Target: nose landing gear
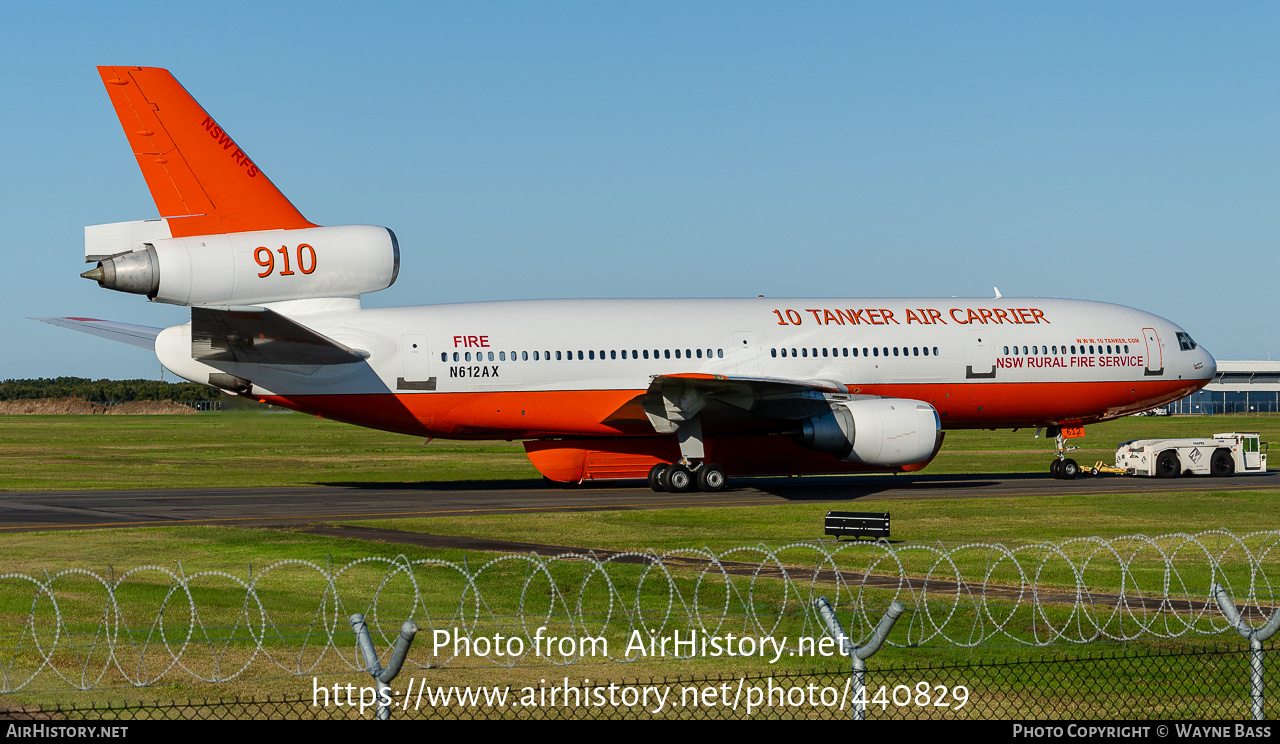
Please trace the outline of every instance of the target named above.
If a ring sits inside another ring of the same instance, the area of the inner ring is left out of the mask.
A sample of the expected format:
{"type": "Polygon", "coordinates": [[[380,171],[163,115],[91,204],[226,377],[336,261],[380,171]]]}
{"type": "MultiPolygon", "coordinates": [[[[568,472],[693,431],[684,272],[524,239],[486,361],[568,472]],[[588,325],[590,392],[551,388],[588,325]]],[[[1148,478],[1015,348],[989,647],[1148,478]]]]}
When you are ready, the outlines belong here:
{"type": "Polygon", "coordinates": [[[1056,449],[1056,459],[1051,463],[1050,472],[1055,479],[1064,479],[1068,480],[1076,478],[1080,472],[1080,468],[1077,462],[1073,459],[1066,457],[1067,452],[1076,448],[1066,446],[1061,427],[1054,426],[1048,428],[1046,433],[1055,437],[1056,449]]]}
{"type": "Polygon", "coordinates": [[[1054,460],[1051,464],[1050,471],[1053,477],[1057,479],[1073,479],[1079,475],[1080,469],[1078,464],[1074,459],[1062,457],[1063,458],[1054,460]]]}

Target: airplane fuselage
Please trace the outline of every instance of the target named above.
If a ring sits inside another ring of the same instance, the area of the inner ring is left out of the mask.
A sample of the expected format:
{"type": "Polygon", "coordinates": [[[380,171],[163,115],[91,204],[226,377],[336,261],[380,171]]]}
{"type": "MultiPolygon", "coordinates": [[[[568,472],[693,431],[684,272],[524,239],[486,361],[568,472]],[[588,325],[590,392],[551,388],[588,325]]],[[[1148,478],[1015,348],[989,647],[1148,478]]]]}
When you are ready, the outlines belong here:
{"type": "MultiPolygon", "coordinates": [[[[887,396],[925,401],[937,409],[943,428],[1002,428],[1094,423],[1161,405],[1201,388],[1215,373],[1214,359],[1202,348],[1180,349],[1181,328],[1155,315],[1123,306],[1074,300],[1005,298],[839,299],[762,298],[686,300],[555,300],[486,302],[328,313],[295,318],[330,338],[370,354],[365,364],[334,367],[218,365],[219,369],[254,381],[254,397],[347,422],[425,436],[516,439],[573,436],[635,436],[655,433],[636,402],[656,375],[697,374],[837,382],[854,395],[887,396]]],[[[190,359],[190,342],[180,335],[158,346],[163,362],[184,377],[206,383],[210,368],[190,359]]]]}

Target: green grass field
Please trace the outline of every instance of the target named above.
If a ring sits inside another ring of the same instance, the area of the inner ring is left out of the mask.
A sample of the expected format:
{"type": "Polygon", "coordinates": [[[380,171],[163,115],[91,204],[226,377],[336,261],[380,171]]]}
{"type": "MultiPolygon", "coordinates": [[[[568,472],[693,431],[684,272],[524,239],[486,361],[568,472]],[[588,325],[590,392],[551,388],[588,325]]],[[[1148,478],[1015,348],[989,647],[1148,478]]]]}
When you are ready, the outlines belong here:
{"type": "MultiPolygon", "coordinates": [[[[224,486],[275,486],[319,483],[539,479],[518,442],[467,442],[436,440],[424,445],[423,440],[291,413],[248,410],[187,416],[0,416],[0,490],[31,490],[208,486],[213,477],[224,486]]],[[[942,451],[925,473],[1006,473],[1047,471],[1054,444],[1026,431],[949,430],[942,451]]],[[[1081,449],[1072,455],[1083,465],[1100,460],[1113,462],[1115,445],[1131,439],[1173,436],[1204,436],[1222,430],[1261,431],[1264,441],[1280,441],[1280,417],[1129,418],[1088,427],[1088,437],[1070,441],[1081,449]]]]}
{"type": "Polygon", "coordinates": [[[400,482],[537,478],[518,443],[435,441],[424,447],[422,439],[372,430],[293,413],[250,410],[182,416],[0,416],[0,490],[40,490],[209,486],[212,481],[224,486],[272,486],[340,482],[400,482]]]}
{"type": "MultiPolygon", "coordinates": [[[[187,486],[275,486],[317,483],[537,479],[518,443],[431,442],[290,414],[247,411],[184,417],[0,416],[0,490],[187,486]]],[[[3,534],[0,538],[0,572],[42,576],[74,568],[114,577],[144,565],[159,568],[136,571],[118,600],[121,616],[138,623],[163,604],[170,580],[164,572],[224,571],[244,582],[282,559],[338,566],[368,556],[426,558],[478,568],[500,555],[454,550],[422,550],[375,542],[326,538],[280,530],[174,526],[170,528],[3,534]]],[[[947,551],[970,543],[1029,544],[1092,536],[1157,535],[1225,528],[1236,533],[1280,529],[1280,512],[1265,493],[1170,493],[1157,494],[1041,496],[999,499],[893,501],[894,535],[902,552],[921,546],[908,571],[919,575],[929,570],[933,546],[947,551]]],[[[617,550],[689,551],[708,547],[717,552],[761,543],[774,547],[818,538],[827,504],[799,502],[774,506],[355,521],[377,527],[617,550]]],[[[340,627],[342,613],[366,609],[386,564],[370,564],[349,573],[341,608],[327,599],[313,568],[279,567],[261,591],[284,628],[314,628],[317,616],[340,627]]],[[[950,431],[943,451],[925,473],[1043,472],[1051,458],[1052,443],[1024,432],[950,431]]],[[[1115,445],[1127,439],[1205,435],[1228,430],[1261,431],[1266,442],[1280,434],[1280,418],[1132,418],[1091,427],[1074,456],[1081,464],[1111,460],[1115,445]]],[[[289,632],[269,647],[285,661],[284,668],[262,665],[244,681],[207,687],[175,673],[145,694],[167,699],[202,694],[298,693],[311,682],[294,676],[316,660],[316,639],[289,632]]],[[[575,665],[570,675],[620,679],[644,675],[759,672],[759,664],[719,660],[680,663],[575,665]]],[[[76,631],[90,637],[102,632],[103,590],[97,580],[79,573],[58,578],[59,595],[76,631]]],[[[198,603],[211,625],[233,625],[245,597],[236,580],[211,576],[200,586],[198,603]]],[[[948,661],[967,658],[1009,658],[1044,653],[1014,642],[981,651],[936,645],[886,651],[885,659],[948,661]]],[[[517,588],[529,579],[529,562],[509,561],[486,573],[485,598],[499,613],[522,602],[517,588]]],[[[0,618],[8,628],[21,628],[32,608],[30,587],[19,580],[1,579],[0,618]]],[[[1104,586],[1136,581],[1143,587],[1158,587],[1162,564],[1138,553],[1132,575],[1124,576],[1100,563],[1090,580],[1104,586]]],[[[620,595],[658,607],[670,600],[628,568],[620,595]]],[[[253,646],[242,630],[222,640],[221,669],[232,669],[253,646]]],[[[991,569],[991,550],[982,547],[953,553],[964,576],[991,569]]],[[[443,670],[458,684],[483,682],[495,673],[493,667],[457,664],[443,670]]],[[[13,700],[36,700],[69,684],[48,676],[13,700]]],[[[68,650],[58,666],[94,671],[101,658],[68,650]]],[[[161,644],[152,644],[138,662],[153,673],[170,662],[161,644]]],[[[566,670],[535,665],[500,672],[515,682],[566,670]]],[[[441,596],[464,591],[445,570],[424,584],[441,596]]],[[[357,680],[331,652],[322,665],[325,674],[357,680]]],[[[105,691],[59,694],[60,699],[112,699],[105,691]]],[[[1016,583],[1014,565],[997,566],[996,578],[1016,583]]],[[[1018,617],[1018,634],[1050,618],[1018,617]]],[[[1041,581],[1070,586],[1071,576],[1049,572],[1041,581]]],[[[167,614],[168,634],[181,633],[186,621],[167,614]]],[[[689,592],[696,591],[697,573],[676,577],[689,592]]],[[[1189,564],[1184,578],[1192,584],[1208,580],[1189,564]]],[[[125,683],[120,670],[108,670],[111,689],[125,683]]],[[[804,548],[794,548],[784,556],[802,566],[804,548]]],[[[780,592],[761,578],[760,599],[780,592]]],[[[1054,649],[1056,655],[1090,650],[1079,646],[1054,649]]],[[[575,567],[558,566],[573,586],[575,567]]],[[[394,601],[382,607],[388,617],[398,613],[394,601]]],[[[847,550],[851,569],[857,565],[856,549],[847,550]]],[[[1147,645],[1169,647],[1182,641],[1154,641],[1147,645]]],[[[1191,642],[1235,642],[1235,636],[1191,642]]],[[[22,642],[9,637],[0,647],[22,642]]]]}

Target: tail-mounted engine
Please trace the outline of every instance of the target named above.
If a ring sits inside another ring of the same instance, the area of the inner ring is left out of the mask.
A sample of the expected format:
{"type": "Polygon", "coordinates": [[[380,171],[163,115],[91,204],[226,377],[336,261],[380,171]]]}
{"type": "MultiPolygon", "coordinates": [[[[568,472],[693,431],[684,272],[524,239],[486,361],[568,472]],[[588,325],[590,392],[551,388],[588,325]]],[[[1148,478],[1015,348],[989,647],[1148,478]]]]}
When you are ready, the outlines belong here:
{"type": "Polygon", "coordinates": [[[804,446],[835,455],[843,461],[882,467],[896,467],[927,462],[940,444],[941,429],[938,414],[932,406],[917,400],[889,398],[868,398],[832,403],[830,412],[811,418],[803,423],[797,442],[804,446]]]}
{"type": "Polygon", "coordinates": [[[99,259],[96,268],[81,274],[108,289],[145,295],[155,301],[188,306],[246,305],[297,299],[351,297],[384,289],[394,284],[399,269],[399,250],[395,234],[388,228],[362,225],[233,233],[175,238],[157,236],[132,245],[127,251],[105,255],[104,247],[124,247],[102,236],[126,231],[138,235],[134,222],[86,228],[86,254],[99,259]]]}

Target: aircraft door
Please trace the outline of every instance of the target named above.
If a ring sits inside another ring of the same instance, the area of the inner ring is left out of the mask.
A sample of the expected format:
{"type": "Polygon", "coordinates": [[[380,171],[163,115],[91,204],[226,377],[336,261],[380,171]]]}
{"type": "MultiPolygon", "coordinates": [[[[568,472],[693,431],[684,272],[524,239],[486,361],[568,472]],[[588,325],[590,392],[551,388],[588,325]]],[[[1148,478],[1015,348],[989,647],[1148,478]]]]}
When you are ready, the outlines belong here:
{"type": "Polygon", "coordinates": [[[984,336],[973,335],[970,339],[969,348],[969,364],[966,370],[966,379],[994,379],[996,375],[996,368],[991,341],[984,336]]]}
{"type": "Polygon", "coordinates": [[[1152,328],[1144,328],[1143,332],[1146,349],[1146,364],[1145,375],[1149,376],[1164,375],[1162,348],[1156,330],[1152,328]]]}
{"type": "Polygon", "coordinates": [[[760,374],[760,351],[757,345],[754,331],[738,331],[732,333],[731,349],[727,351],[733,361],[731,363],[733,371],[740,374],[755,375],[760,374]]]}
{"type": "Polygon", "coordinates": [[[435,390],[436,381],[435,377],[430,376],[430,358],[426,335],[407,334],[401,336],[400,354],[402,362],[402,376],[397,379],[397,390],[435,390]]]}

